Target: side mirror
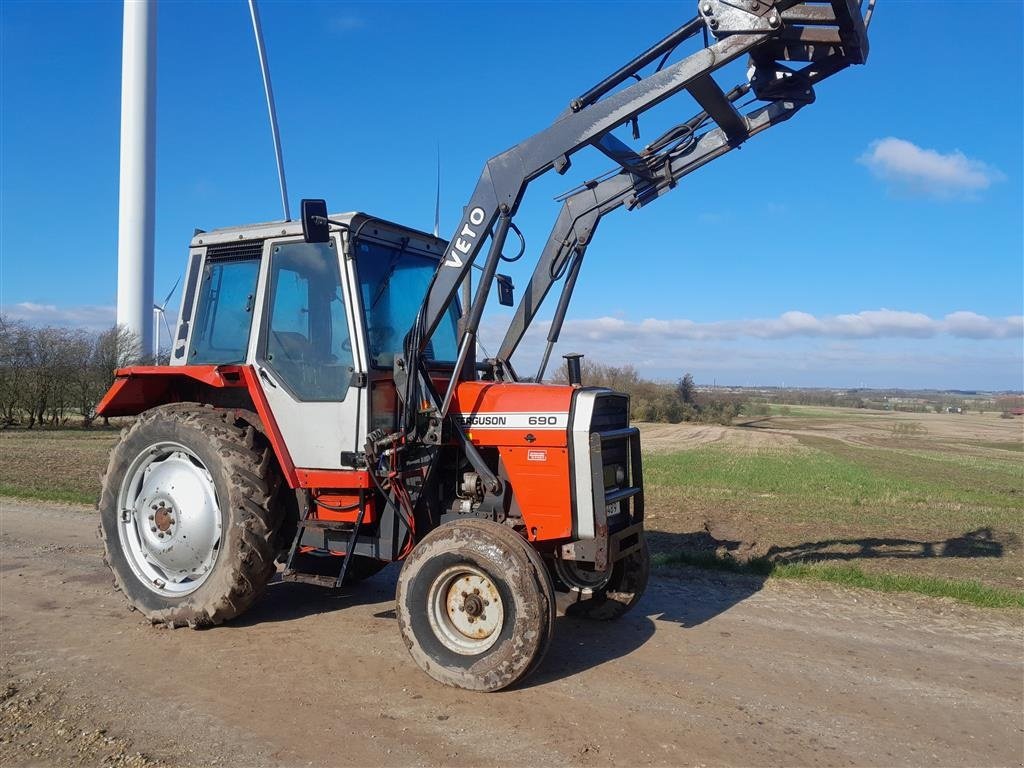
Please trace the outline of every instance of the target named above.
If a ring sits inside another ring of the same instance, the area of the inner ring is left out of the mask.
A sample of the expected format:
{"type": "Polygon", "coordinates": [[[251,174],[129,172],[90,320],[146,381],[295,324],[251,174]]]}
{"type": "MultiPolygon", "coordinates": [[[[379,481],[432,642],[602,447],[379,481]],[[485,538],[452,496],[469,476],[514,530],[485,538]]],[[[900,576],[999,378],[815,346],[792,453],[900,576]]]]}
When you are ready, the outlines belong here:
{"type": "Polygon", "coordinates": [[[499,274],[496,275],[497,283],[499,304],[503,306],[512,307],[514,304],[514,287],[511,276],[499,274]]]}
{"type": "Polygon", "coordinates": [[[306,243],[325,243],[330,240],[328,215],[326,201],[322,199],[301,199],[301,217],[303,237],[306,243]]]}

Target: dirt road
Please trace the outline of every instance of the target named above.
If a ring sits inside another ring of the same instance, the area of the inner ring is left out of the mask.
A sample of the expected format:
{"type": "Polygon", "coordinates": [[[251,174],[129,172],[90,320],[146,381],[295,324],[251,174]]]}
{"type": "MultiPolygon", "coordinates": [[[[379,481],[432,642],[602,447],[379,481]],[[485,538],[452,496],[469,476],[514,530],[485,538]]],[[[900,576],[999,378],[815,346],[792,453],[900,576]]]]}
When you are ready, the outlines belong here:
{"type": "Polygon", "coordinates": [[[127,610],[100,560],[93,514],[82,510],[0,499],[0,635],[3,669],[0,684],[0,764],[152,765],[644,765],[1019,765],[1024,759],[1022,696],[1024,644],[1020,614],[966,609],[947,602],[794,584],[693,576],[657,579],[637,611],[615,625],[594,625],[559,616],[553,647],[539,672],[518,690],[476,695],[437,686],[414,667],[399,639],[392,608],[393,568],[340,597],[303,585],[276,583],[242,622],[205,631],[155,629],[127,610]]]}

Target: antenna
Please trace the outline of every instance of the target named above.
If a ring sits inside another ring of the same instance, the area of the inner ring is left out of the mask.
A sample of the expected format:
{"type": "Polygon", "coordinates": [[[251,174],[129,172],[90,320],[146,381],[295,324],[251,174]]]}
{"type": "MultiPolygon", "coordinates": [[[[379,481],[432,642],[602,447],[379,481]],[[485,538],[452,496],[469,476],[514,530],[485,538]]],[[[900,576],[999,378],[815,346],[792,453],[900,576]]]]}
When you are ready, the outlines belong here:
{"type": "Polygon", "coordinates": [[[256,0],[249,0],[249,5],[260,63],[273,139],[284,215],[286,221],[291,221],[283,159],[272,87],[258,10],[256,0]]]}
{"type": "Polygon", "coordinates": [[[153,356],[154,364],[159,364],[160,332],[160,327],[158,321],[160,319],[167,332],[169,343],[173,342],[173,335],[166,317],[166,307],[177,288],[181,280],[180,274],[172,288],[165,298],[162,304],[153,304],[154,323],[153,346],[153,356]]]}
{"type": "Polygon", "coordinates": [[[436,154],[436,179],[435,206],[434,225],[433,234],[435,238],[439,236],[440,208],[440,195],[441,175],[440,152],[438,143],[436,154]]]}

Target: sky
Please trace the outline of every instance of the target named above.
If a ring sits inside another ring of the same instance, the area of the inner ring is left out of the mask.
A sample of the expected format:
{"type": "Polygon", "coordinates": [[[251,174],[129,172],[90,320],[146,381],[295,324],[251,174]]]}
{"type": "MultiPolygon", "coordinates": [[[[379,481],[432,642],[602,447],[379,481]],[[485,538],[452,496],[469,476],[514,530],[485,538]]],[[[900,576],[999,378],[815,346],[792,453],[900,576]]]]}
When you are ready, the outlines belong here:
{"type": "MultiPolygon", "coordinates": [[[[642,210],[608,215],[589,249],[557,354],[574,351],[666,381],[691,371],[698,383],[786,386],[947,388],[994,390],[1024,389],[1024,296],[1022,2],[877,0],[868,65],[847,70],[818,86],[817,101],[792,119],[686,178],[676,191],[642,210]]],[[[325,197],[332,211],[360,210],[422,229],[432,229],[437,155],[442,163],[441,235],[450,235],[487,159],[548,125],[574,97],[695,14],[687,2],[388,3],[264,2],[259,3],[275,91],[292,209],[302,197],[325,197]]],[[[114,322],[116,278],[122,8],[120,2],[4,2],[0,3],[0,312],[34,323],[99,328],[114,322]]],[[[193,230],[279,219],[282,215],[271,139],[248,9],[244,0],[211,3],[162,1],[158,19],[156,294],[161,299],[181,274],[193,230]]],[[[517,220],[527,239],[527,258],[507,269],[521,289],[559,209],[553,197],[607,168],[607,161],[580,153],[567,177],[551,174],[530,187],[517,220]]],[[[698,110],[684,95],[641,118],[639,147],[698,110]]],[[[546,306],[517,360],[521,371],[533,369],[554,306],[546,306]]],[[[490,302],[482,341],[495,349],[508,314],[490,302]]],[[[743,77],[743,66],[730,67],[718,82],[727,88],[743,77]]]]}

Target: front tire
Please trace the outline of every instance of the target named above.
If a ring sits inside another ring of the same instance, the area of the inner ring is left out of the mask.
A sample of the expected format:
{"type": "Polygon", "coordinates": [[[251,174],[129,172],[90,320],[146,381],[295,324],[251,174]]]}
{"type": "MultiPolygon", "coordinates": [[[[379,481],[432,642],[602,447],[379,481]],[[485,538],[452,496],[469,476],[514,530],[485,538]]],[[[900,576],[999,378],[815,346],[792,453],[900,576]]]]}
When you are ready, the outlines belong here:
{"type": "Polygon", "coordinates": [[[172,404],[148,410],[125,431],[111,454],[98,507],[106,562],[129,605],[155,623],[195,627],[219,624],[240,615],[257,599],[275,572],[274,538],[282,516],[280,506],[272,503],[281,479],[264,437],[229,412],[193,404],[172,404]]]}
{"type": "Polygon", "coordinates": [[[615,563],[607,577],[589,576],[574,571],[568,563],[556,562],[553,569],[561,590],[569,592],[573,600],[566,608],[566,614],[601,621],[616,620],[626,613],[639,601],[646,589],[650,573],[650,557],[645,538],[641,532],[640,547],[615,563]]]}
{"type": "Polygon", "coordinates": [[[552,634],[555,611],[554,594],[543,560],[527,542],[507,526],[484,520],[465,520],[442,525],[426,536],[405,560],[398,581],[396,612],[402,637],[414,661],[430,676],[445,685],[479,691],[496,691],[516,683],[532,671],[544,656],[552,634]]]}

